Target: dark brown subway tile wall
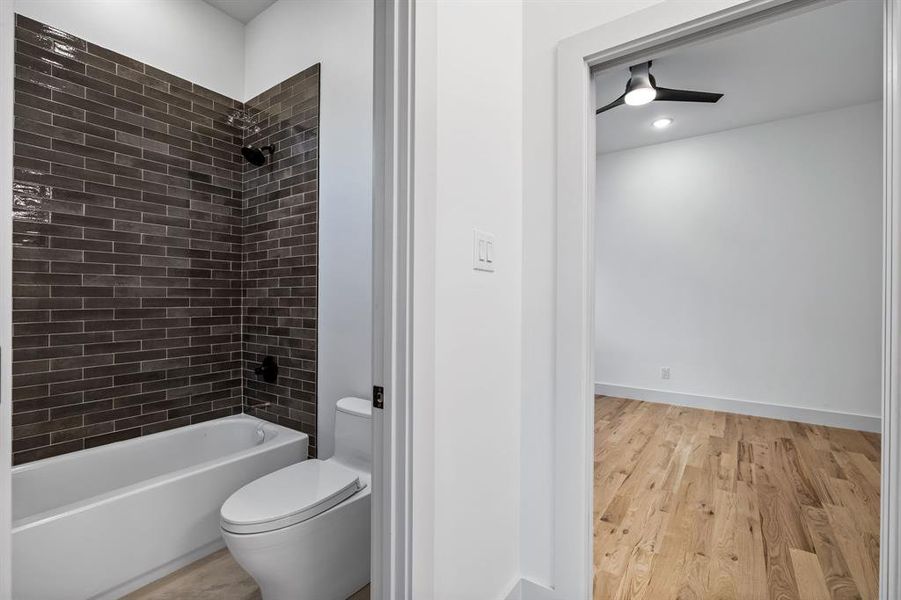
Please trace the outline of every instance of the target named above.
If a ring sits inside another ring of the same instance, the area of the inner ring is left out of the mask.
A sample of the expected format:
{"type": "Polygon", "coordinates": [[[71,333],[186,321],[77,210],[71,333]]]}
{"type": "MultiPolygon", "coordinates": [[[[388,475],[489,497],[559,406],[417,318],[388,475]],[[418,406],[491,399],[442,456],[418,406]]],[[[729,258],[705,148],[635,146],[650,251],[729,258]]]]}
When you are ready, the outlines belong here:
{"type": "Polygon", "coordinates": [[[243,104],[91,43],[23,17],[16,16],[13,285],[14,354],[13,453],[17,464],[241,412],[248,383],[247,399],[272,403],[258,414],[315,434],[316,172],[315,124],[318,112],[318,82],[310,134],[283,133],[303,112],[280,92],[299,93],[307,77],[293,78],[261,96],[260,110],[274,110],[261,133],[279,145],[274,165],[246,173],[240,153],[244,132],[227,121],[243,104]],[[278,387],[242,380],[242,371],[262,352],[277,354],[284,366],[278,387]],[[245,313],[249,326],[242,357],[242,276],[254,277],[245,313]],[[241,198],[245,179],[253,197],[246,209],[241,198]],[[303,153],[311,151],[312,171],[305,171],[303,153]],[[310,218],[302,204],[313,202],[310,218]],[[300,231],[311,224],[311,238],[300,231]]]}
{"type": "Polygon", "coordinates": [[[244,174],[244,285],[243,320],[245,399],[250,413],[308,433],[310,437],[310,456],[316,456],[317,395],[318,207],[319,65],[313,65],[247,102],[248,113],[257,120],[259,131],[248,136],[247,141],[258,147],[274,144],[276,152],[265,166],[257,167],[247,164],[244,174]],[[280,368],[278,382],[270,384],[255,376],[253,370],[265,356],[274,356],[280,368]]]}

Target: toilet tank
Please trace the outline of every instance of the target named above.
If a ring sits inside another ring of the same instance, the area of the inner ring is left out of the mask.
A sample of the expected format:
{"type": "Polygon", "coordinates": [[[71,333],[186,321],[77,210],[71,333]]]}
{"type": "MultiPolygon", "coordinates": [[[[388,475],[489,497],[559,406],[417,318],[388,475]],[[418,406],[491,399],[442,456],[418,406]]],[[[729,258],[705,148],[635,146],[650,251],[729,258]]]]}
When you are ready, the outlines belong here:
{"type": "Polygon", "coordinates": [[[371,401],[354,397],[347,397],[339,400],[337,404],[335,423],[335,449],[334,458],[343,464],[371,473],[372,436],[371,401]]]}

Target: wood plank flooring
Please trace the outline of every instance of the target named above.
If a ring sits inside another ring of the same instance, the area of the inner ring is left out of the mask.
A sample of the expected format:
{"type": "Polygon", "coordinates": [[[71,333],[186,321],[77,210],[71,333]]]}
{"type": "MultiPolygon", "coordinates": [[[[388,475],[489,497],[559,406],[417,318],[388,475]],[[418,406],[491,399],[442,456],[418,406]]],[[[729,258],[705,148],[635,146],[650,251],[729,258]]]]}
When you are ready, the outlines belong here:
{"type": "Polygon", "coordinates": [[[600,396],[595,399],[595,443],[594,522],[595,600],[831,600],[877,600],[879,540],[880,435],[876,434],[600,396]]]}
{"type": "MultiPolygon", "coordinates": [[[[261,600],[260,591],[253,578],[236,563],[226,548],[222,549],[124,597],[123,600],[261,600]]],[[[369,600],[370,596],[368,585],[353,595],[347,600],[369,600]]]]}

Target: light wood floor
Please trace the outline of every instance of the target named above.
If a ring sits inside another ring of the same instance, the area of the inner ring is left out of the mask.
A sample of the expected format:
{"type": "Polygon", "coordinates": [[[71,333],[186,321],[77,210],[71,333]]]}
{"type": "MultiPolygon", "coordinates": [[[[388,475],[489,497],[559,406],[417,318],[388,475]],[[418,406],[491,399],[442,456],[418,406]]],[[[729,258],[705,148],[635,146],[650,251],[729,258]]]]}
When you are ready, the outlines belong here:
{"type": "Polygon", "coordinates": [[[687,600],[691,599],[780,600],[876,599],[879,539],[880,436],[876,434],[598,396],[595,403],[595,505],[594,510],[595,600],[687,600]]]}
{"type": "MultiPolygon", "coordinates": [[[[227,549],[223,549],[126,596],[123,600],[260,600],[261,596],[255,581],[234,561],[227,549]]],[[[370,600],[369,585],[351,596],[348,600],[370,600]]]]}

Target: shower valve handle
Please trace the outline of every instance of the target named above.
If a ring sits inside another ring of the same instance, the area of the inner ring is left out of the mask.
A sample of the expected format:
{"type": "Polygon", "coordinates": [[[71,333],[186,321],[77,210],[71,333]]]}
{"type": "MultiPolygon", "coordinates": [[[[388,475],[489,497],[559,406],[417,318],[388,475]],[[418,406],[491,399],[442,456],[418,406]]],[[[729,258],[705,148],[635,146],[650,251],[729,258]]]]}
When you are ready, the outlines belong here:
{"type": "Polygon", "coordinates": [[[275,383],[278,375],[278,367],[275,358],[271,356],[266,356],[260,365],[254,369],[255,374],[263,379],[266,383],[275,383]]]}

